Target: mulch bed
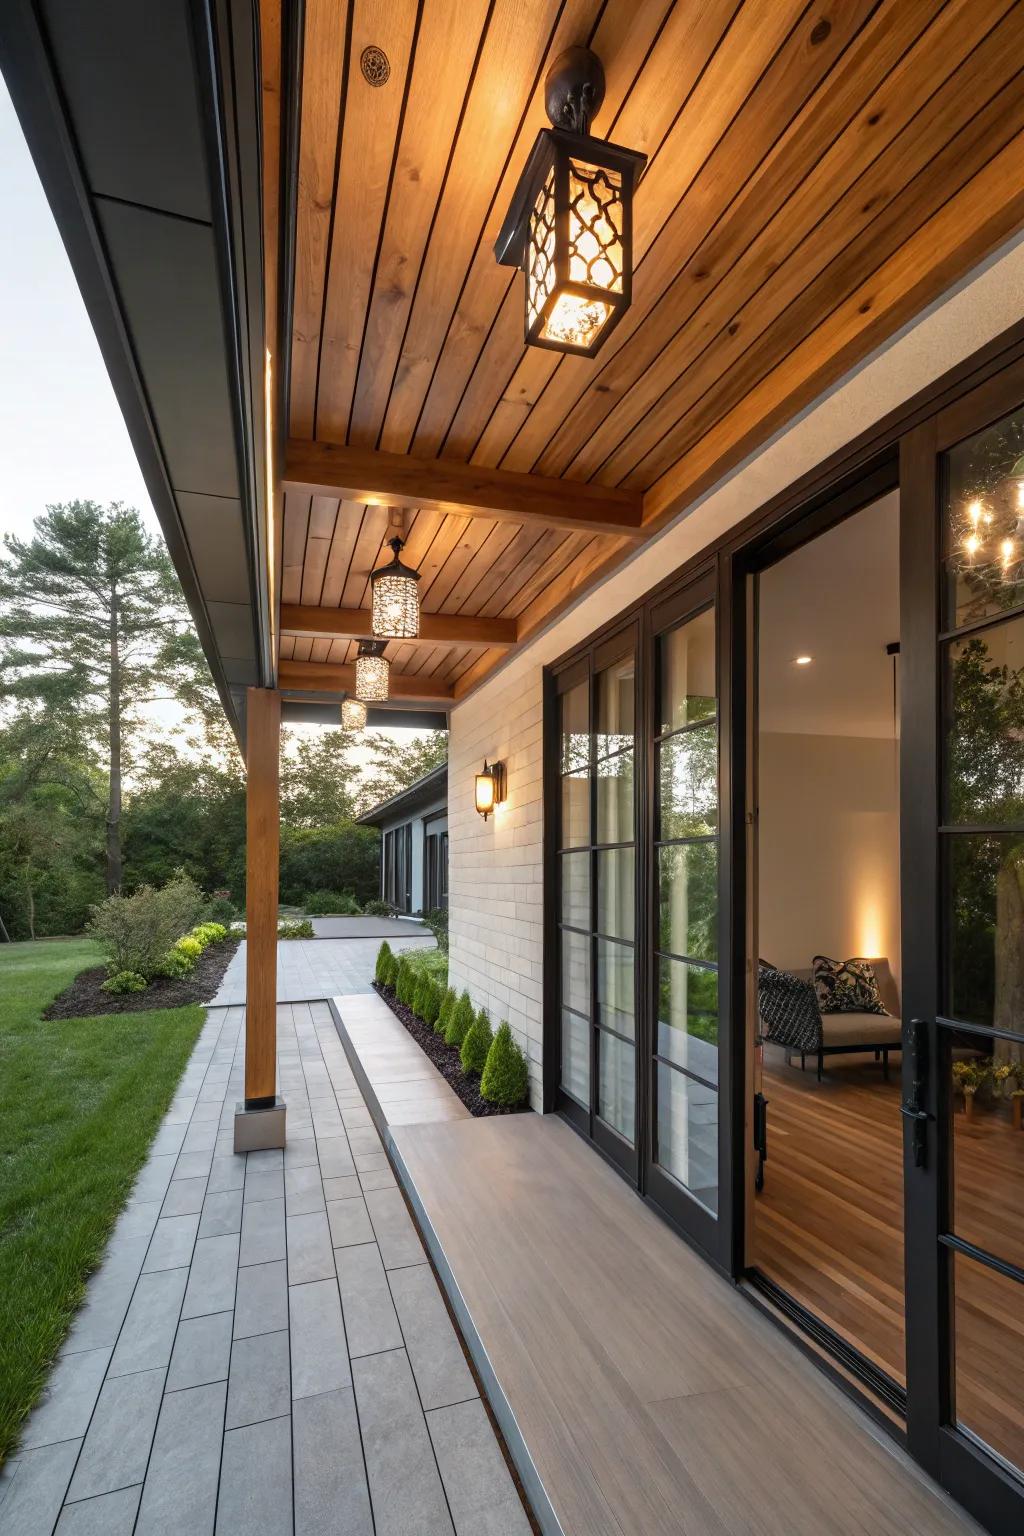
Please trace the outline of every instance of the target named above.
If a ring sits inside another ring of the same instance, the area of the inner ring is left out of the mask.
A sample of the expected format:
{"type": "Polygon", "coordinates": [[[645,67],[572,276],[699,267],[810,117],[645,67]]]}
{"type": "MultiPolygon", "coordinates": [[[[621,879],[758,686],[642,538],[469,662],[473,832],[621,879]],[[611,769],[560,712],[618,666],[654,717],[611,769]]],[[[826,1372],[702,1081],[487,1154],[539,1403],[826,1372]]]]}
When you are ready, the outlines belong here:
{"type": "Polygon", "coordinates": [[[399,1002],[375,980],[374,989],[418,1044],[473,1116],[478,1117],[524,1113],[532,1110],[528,1101],[514,1108],[493,1104],[481,1097],[478,1078],[466,1074],[462,1067],[458,1048],[447,1044],[442,1036],[437,1034],[431,1026],[425,1025],[409,1007],[399,1002]]]}
{"type": "Polygon", "coordinates": [[[122,1013],[133,1013],[176,1008],[209,1001],[215,994],[231,959],[241,941],[237,938],[228,938],[207,948],[198,959],[195,968],[188,976],[180,978],[156,978],[141,992],[120,995],[104,992],[101,985],[108,977],[105,965],[80,972],[69,987],[50,1004],[42,1017],[49,1019],[73,1018],[122,1013]]]}

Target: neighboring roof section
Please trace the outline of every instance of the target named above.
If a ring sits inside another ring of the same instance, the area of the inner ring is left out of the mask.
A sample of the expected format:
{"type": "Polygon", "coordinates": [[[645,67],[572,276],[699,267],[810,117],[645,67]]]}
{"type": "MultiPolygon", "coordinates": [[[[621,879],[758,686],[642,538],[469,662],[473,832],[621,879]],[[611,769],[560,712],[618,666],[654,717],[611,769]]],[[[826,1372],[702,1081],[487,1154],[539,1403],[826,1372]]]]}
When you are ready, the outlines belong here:
{"type": "Polygon", "coordinates": [[[435,804],[438,800],[447,798],[448,764],[446,760],[407,788],[356,819],[359,824],[379,827],[385,823],[413,816],[418,812],[435,804]]]}

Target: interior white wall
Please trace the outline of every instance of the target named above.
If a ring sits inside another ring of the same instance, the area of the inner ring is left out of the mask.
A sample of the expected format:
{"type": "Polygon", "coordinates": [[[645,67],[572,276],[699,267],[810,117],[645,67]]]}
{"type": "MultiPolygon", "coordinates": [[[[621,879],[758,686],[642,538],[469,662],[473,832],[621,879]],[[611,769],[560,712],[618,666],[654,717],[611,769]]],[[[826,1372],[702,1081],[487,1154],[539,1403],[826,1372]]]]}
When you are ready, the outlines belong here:
{"type": "Polygon", "coordinates": [[[532,1101],[540,1108],[543,970],[541,705],[543,667],[568,650],[808,471],[1022,317],[1024,286],[1024,237],[1018,237],[845,377],[682,514],[662,534],[503,666],[487,683],[451,712],[449,762],[451,980],[498,1018],[507,1018],[530,1056],[532,1101]],[[485,824],[473,808],[473,777],[485,758],[503,758],[508,766],[508,801],[485,824]]]}
{"type": "Polygon", "coordinates": [[[898,984],[900,975],[898,768],[896,743],[889,739],[763,732],[759,739],[759,953],[772,964],[787,970],[808,969],[815,953],[842,959],[856,955],[888,958],[898,984]]]}

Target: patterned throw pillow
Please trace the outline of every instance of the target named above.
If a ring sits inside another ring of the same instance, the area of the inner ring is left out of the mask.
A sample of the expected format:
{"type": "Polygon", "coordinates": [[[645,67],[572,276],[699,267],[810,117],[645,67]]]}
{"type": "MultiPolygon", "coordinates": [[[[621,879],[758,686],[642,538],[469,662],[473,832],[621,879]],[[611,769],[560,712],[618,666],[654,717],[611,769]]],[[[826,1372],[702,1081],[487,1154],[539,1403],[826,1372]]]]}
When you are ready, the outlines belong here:
{"type": "Polygon", "coordinates": [[[887,1011],[881,999],[876,977],[869,961],[859,958],[838,961],[819,955],[813,958],[813,980],[819,1008],[822,1014],[848,1013],[853,1012],[886,1015],[887,1011]]]}
{"type": "Polygon", "coordinates": [[[762,960],[759,964],[758,1007],[761,1024],[761,1038],[792,1050],[816,1051],[822,1046],[822,1026],[814,988],[811,983],[774,968],[762,960]]]}

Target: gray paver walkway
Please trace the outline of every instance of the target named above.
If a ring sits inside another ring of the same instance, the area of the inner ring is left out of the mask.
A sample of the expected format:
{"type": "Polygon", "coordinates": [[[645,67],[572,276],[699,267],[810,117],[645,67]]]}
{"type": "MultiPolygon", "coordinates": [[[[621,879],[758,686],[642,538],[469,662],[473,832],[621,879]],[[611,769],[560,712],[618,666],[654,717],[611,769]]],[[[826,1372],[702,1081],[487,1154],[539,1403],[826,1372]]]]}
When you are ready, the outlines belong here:
{"type": "MultiPolygon", "coordinates": [[[[315,931],[331,930],[342,921],[351,926],[360,924],[367,937],[351,936],[344,938],[320,937],[312,941],[290,940],[278,942],[278,995],[279,1002],[294,1002],[360,992],[370,992],[375,960],[384,934],[378,931],[389,926],[375,919],[325,919],[313,919],[315,931]]],[[[213,1002],[218,1006],[244,1005],[246,993],[245,961],[246,945],[242,943],[229,964],[213,1002]]],[[[394,951],[435,946],[430,930],[397,922],[390,925],[394,931],[388,939],[394,951]]]]}
{"type": "Polygon", "coordinates": [[[280,1089],[288,1101],[287,1149],[234,1156],[231,1118],[242,1090],[244,1009],[213,1006],[178,1091],[22,1445],[0,1479],[0,1536],[327,1536],[529,1536],[530,1529],[420,1242],[363,1103],[325,1001],[278,1007],[280,1089]]]}

